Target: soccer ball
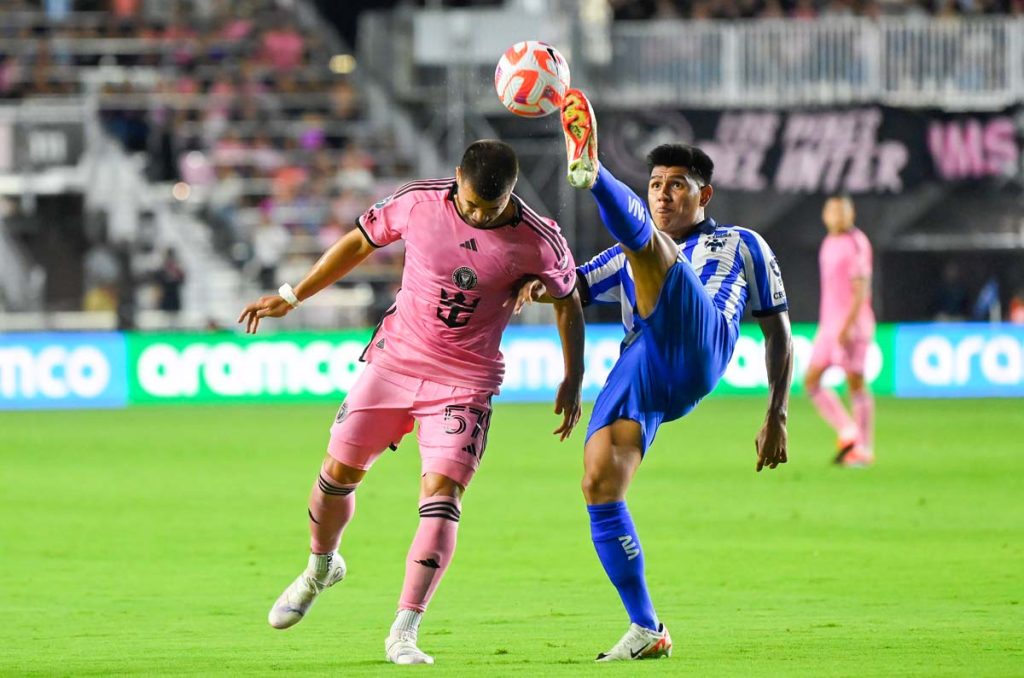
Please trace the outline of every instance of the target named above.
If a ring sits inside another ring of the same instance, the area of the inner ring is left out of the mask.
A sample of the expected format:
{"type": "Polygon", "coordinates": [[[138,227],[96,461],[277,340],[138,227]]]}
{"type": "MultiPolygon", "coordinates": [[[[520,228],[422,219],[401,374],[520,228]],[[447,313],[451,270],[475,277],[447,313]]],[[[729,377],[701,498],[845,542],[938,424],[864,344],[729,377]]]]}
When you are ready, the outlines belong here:
{"type": "Polygon", "coordinates": [[[567,60],[553,47],[540,41],[526,41],[514,44],[502,55],[495,72],[495,86],[497,94],[502,103],[510,112],[523,117],[542,117],[559,110],[570,81],[570,74],[567,60]]]}

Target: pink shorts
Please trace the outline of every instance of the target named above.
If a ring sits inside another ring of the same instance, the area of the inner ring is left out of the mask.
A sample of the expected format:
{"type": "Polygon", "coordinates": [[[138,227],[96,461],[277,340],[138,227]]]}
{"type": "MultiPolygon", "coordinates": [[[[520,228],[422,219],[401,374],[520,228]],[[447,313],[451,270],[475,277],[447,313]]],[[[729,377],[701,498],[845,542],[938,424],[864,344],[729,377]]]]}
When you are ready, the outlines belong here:
{"type": "Polygon", "coordinates": [[[334,459],[348,466],[367,470],[388,447],[395,448],[406,434],[412,431],[415,422],[420,422],[417,434],[422,462],[421,471],[441,474],[466,487],[478,468],[486,447],[491,411],[491,392],[445,385],[387,370],[371,363],[357,381],[340,408],[332,426],[328,453],[334,459]]]}
{"type": "Polygon", "coordinates": [[[871,337],[855,338],[847,344],[841,344],[836,336],[818,334],[815,338],[813,345],[810,366],[823,369],[832,366],[839,366],[847,373],[863,375],[864,371],[866,355],[871,342],[871,337]]]}

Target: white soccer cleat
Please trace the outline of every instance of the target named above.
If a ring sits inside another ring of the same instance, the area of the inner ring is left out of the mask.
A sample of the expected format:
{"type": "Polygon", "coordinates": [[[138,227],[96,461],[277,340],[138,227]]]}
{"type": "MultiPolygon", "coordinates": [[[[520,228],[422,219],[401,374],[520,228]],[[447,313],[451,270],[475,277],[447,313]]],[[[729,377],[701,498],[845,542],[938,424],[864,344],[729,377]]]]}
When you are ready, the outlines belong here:
{"type": "Polygon", "coordinates": [[[307,567],[285,590],[275,602],[268,615],[268,624],[277,629],[286,629],[301,621],[322,591],[343,579],[346,573],[345,560],[336,551],[325,555],[311,554],[307,567]]]}
{"type": "Polygon", "coordinates": [[[417,633],[413,631],[398,631],[391,633],[385,641],[386,657],[387,661],[399,665],[422,664],[434,664],[434,658],[419,649],[416,644],[417,640],[417,633]]]}
{"type": "Polygon", "coordinates": [[[671,656],[672,643],[671,638],[664,624],[659,625],[659,631],[654,631],[633,623],[629,628],[625,635],[607,652],[598,655],[595,661],[604,662],[626,660],[634,660],[658,658],[671,656]]]}

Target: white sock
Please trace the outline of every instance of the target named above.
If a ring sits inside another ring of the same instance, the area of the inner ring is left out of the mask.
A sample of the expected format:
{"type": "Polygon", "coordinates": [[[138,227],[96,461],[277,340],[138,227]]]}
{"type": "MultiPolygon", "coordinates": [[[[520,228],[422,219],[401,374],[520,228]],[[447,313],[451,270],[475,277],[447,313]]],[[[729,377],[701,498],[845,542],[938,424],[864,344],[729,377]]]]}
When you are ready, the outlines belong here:
{"type": "Polygon", "coordinates": [[[336,550],[323,554],[311,554],[308,567],[312,572],[313,576],[317,581],[322,583],[326,580],[327,576],[330,571],[333,561],[337,554],[336,550]]]}
{"type": "Polygon", "coordinates": [[[400,609],[397,613],[396,618],[391,628],[391,633],[393,634],[404,631],[409,631],[417,635],[419,625],[422,617],[422,613],[413,610],[405,609],[400,609]]]}

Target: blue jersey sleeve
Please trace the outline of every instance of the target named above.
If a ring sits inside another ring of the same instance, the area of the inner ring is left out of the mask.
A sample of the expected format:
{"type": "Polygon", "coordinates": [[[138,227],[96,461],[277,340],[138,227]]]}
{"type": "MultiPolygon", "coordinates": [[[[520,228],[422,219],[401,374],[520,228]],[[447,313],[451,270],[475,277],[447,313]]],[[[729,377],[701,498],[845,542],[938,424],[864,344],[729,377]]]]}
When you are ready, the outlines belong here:
{"type": "Polygon", "coordinates": [[[620,245],[616,245],[597,255],[576,269],[581,297],[585,305],[591,303],[620,303],[622,293],[621,288],[621,275],[627,261],[620,245]]]}
{"type": "Polygon", "coordinates": [[[743,271],[750,294],[750,305],[754,316],[766,316],[788,310],[788,302],[779,266],[776,257],[766,242],[758,233],[745,229],[740,229],[741,241],[740,249],[743,260],[743,271]]]}

